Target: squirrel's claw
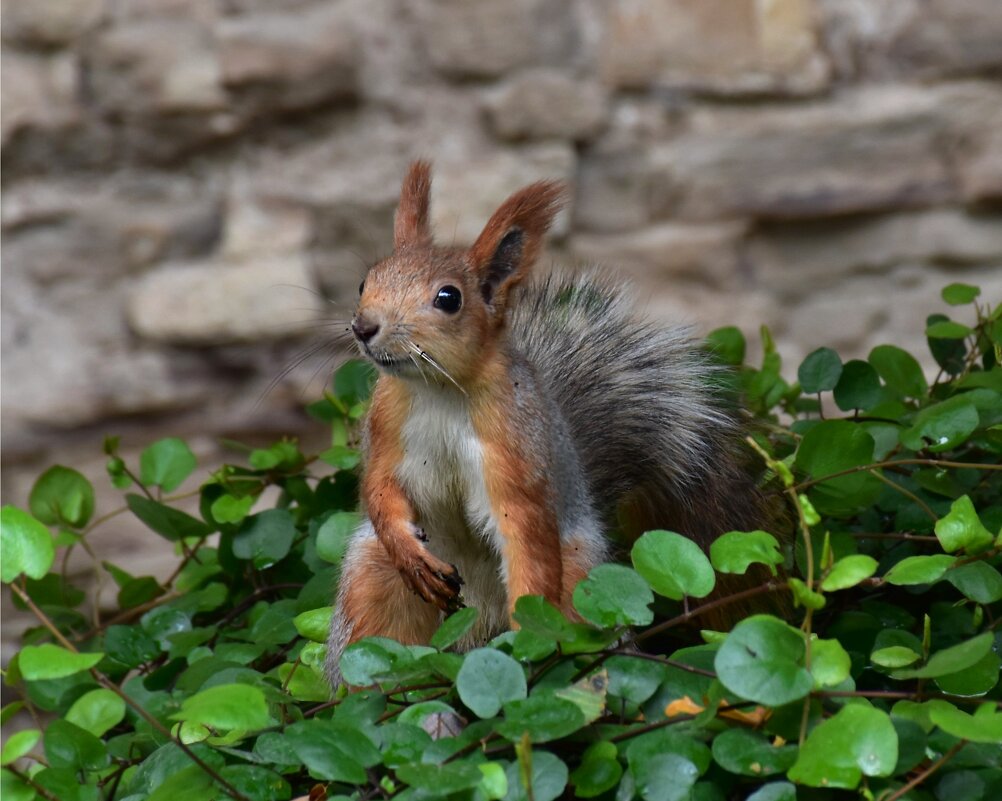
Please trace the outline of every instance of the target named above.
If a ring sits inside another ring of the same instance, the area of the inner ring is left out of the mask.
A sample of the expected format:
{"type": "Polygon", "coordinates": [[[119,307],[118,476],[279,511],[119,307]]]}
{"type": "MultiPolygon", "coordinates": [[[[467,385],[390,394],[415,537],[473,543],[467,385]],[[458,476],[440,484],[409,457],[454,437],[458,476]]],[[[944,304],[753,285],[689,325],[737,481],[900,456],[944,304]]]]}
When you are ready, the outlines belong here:
{"type": "Polygon", "coordinates": [[[463,581],[455,566],[443,562],[423,549],[421,553],[415,554],[412,563],[399,569],[405,583],[411,590],[425,601],[446,612],[454,611],[462,606],[459,594],[463,581]]]}

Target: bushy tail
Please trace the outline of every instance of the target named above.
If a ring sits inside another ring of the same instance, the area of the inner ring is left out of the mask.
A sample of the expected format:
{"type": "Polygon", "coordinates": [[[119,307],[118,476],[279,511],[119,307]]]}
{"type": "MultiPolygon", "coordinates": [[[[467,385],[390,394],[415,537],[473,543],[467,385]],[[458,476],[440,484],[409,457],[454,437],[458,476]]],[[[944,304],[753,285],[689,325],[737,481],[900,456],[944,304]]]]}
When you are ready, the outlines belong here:
{"type": "Polygon", "coordinates": [[[631,536],[652,528],[668,528],[683,533],[705,546],[723,531],[761,527],[763,515],[762,497],[745,465],[737,407],[727,390],[727,372],[707,358],[686,327],[661,327],[640,319],[633,313],[633,302],[622,286],[598,273],[573,276],[555,275],[525,287],[511,319],[513,341],[534,365],[566,417],[586,473],[592,495],[610,524],[617,523],[631,536]]]}

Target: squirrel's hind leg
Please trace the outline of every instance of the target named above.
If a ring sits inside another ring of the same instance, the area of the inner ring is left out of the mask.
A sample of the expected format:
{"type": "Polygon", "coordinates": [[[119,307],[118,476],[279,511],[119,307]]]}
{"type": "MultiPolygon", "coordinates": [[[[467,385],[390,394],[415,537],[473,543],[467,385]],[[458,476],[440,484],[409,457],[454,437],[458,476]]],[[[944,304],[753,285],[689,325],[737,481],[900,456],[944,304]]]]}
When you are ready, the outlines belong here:
{"type": "Polygon", "coordinates": [[[342,572],[329,636],[326,668],[331,687],[336,688],[341,681],[339,665],[341,655],[347,646],[367,636],[383,636],[409,644],[427,643],[439,625],[441,614],[436,607],[422,600],[407,587],[383,546],[377,538],[370,522],[366,520],[352,538],[342,564],[342,572]]]}

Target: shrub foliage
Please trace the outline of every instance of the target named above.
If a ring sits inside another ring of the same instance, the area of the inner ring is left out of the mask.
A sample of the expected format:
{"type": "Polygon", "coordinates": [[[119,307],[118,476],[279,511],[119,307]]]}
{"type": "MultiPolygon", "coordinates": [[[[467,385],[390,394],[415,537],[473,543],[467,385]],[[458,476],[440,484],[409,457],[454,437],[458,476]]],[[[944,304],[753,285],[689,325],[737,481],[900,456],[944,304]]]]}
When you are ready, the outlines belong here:
{"type": "MultiPolygon", "coordinates": [[[[248,452],[245,463],[220,469],[197,490],[197,516],[178,508],[187,495],[172,495],[197,467],[188,445],[172,437],[147,447],[136,465],[122,461],[115,438],[105,442],[110,480],[125,493],[121,509],[95,510],[93,485],[72,467],[55,466],[38,478],[26,509],[6,505],[2,513],[2,577],[17,604],[38,618],[3,677],[21,698],[3,709],[3,719],[20,721],[1,749],[3,800],[278,801],[294,798],[627,799],[809,799],[858,794],[872,800],[1002,798],[1002,713],[999,709],[1002,521],[1002,308],[985,305],[976,287],[954,284],[942,293],[964,323],[938,313],[927,320],[928,345],[940,370],[930,384],[914,356],[894,345],[875,347],[866,360],[845,361],[825,347],[808,355],[789,384],[767,330],[761,367],[740,366],[734,373],[758,422],[750,440],[797,532],[792,539],[767,531],[727,533],[705,554],[676,532],[650,531],[633,546],[631,563],[598,566],[573,594],[582,621],[570,622],[538,596],[519,599],[515,616],[521,628],[464,655],[451,647],[475,621],[476,610],[463,608],[447,619],[427,647],[374,638],[348,648],[341,669],[356,691],[329,696],[322,669],[332,593],[347,538],[357,522],[356,421],[363,414],[372,376],[366,365],[351,361],[337,372],[331,391],[309,411],[333,430],[330,449],[305,455],[292,440],[248,452]],[[133,515],[176,548],[177,568],[165,581],[129,574],[92,551],[87,536],[122,513],[133,515]],[[752,613],[726,633],[699,629],[703,612],[758,597],[789,597],[791,617],[752,613]],[[118,609],[104,612],[65,574],[66,555],[79,548],[92,559],[96,586],[116,584],[118,609]],[[756,564],[773,577],[729,596],[710,595],[721,574],[742,574],[756,564]]],[[[746,341],[737,329],[713,332],[708,344],[727,364],[742,365],[746,341]]]]}

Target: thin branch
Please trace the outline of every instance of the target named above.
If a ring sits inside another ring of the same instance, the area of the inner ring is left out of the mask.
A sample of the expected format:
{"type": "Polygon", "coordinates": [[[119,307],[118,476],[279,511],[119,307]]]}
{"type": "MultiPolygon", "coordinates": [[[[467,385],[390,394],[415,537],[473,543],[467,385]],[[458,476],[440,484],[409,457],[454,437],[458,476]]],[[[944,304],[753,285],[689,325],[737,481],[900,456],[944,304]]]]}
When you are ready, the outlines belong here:
{"type": "Polygon", "coordinates": [[[892,481],[874,470],[870,470],[870,474],[891,488],[910,499],[926,513],[935,524],[939,519],[933,510],[920,498],[906,488],[892,481]]]}
{"type": "Polygon", "coordinates": [[[897,801],[914,788],[928,779],[931,775],[945,764],[957,754],[963,746],[967,744],[967,741],[962,739],[919,774],[884,800],[885,801],[897,801]]]}
{"type": "Polygon", "coordinates": [[[906,459],[890,460],[852,467],[835,473],[807,480],[796,485],[792,489],[799,492],[812,486],[835,478],[860,472],[905,465],[918,465],[934,467],[981,469],[985,470],[1002,471],[1002,465],[986,463],[975,463],[959,462],[935,459],[908,458],[906,459]]]}

